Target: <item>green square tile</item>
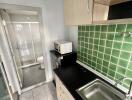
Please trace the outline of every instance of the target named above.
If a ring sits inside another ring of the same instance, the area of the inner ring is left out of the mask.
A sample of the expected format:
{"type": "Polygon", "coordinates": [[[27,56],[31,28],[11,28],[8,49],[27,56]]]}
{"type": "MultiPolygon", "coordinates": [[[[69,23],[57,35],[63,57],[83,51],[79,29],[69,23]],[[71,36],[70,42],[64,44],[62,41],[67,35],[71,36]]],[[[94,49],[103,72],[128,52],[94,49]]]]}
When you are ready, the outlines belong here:
{"type": "Polygon", "coordinates": [[[78,31],[81,31],[81,26],[78,26],[78,31]]]}
{"type": "Polygon", "coordinates": [[[103,57],[103,53],[98,52],[98,57],[102,59],[103,57]]]}
{"type": "Polygon", "coordinates": [[[104,47],[100,46],[99,47],[99,51],[103,53],[104,51],[104,47]]]}
{"type": "Polygon", "coordinates": [[[101,27],[100,29],[101,26],[100,25],[96,25],[95,27],[95,31],[100,31],[101,27]]]}
{"type": "Polygon", "coordinates": [[[124,78],[124,76],[120,74],[116,73],[115,77],[117,81],[118,80],[122,78],[124,78]]]}
{"type": "Polygon", "coordinates": [[[118,59],[112,56],[111,57],[110,62],[115,63],[113,64],[117,64],[118,60],[118,59]]]}
{"type": "Polygon", "coordinates": [[[98,45],[94,45],[94,50],[98,50],[98,45]]]}
{"type": "Polygon", "coordinates": [[[123,75],[125,74],[126,70],[126,69],[121,67],[117,67],[117,72],[123,75]]]}
{"type": "Polygon", "coordinates": [[[99,38],[100,36],[100,32],[95,32],[95,38],[99,38]]]}
{"type": "Polygon", "coordinates": [[[132,44],[128,43],[123,43],[122,49],[126,51],[131,51],[132,49],[132,44]]]}
{"type": "Polygon", "coordinates": [[[85,32],[82,32],[82,36],[85,37],[85,32]]]}
{"type": "Polygon", "coordinates": [[[115,32],[116,25],[109,25],[108,28],[108,32],[115,32]]]}
{"type": "Polygon", "coordinates": [[[107,76],[107,73],[103,72],[101,73],[105,76],[107,76]]]}
{"type": "Polygon", "coordinates": [[[107,36],[106,33],[101,33],[100,39],[106,39],[107,36]]]}
{"type": "Polygon", "coordinates": [[[110,63],[109,68],[110,69],[114,71],[116,70],[116,65],[112,63],[110,63]]]}
{"type": "Polygon", "coordinates": [[[128,61],[120,59],[119,61],[119,65],[125,68],[127,67],[128,63],[128,61]]]}
{"type": "Polygon", "coordinates": [[[111,54],[111,49],[109,48],[105,48],[105,53],[107,54],[111,54]]]}
{"type": "Polygon", "coordinates": [[[121,83],[122,86],[128,89],[129,89],[130,85],[122,84],[121,83]]]}
{"type": "Polygon", "coordinates": [[[87,62],[87,58],[84,58],[84,62],[87,62]]]}
{"type": "Polygon", "coordinates": [[[81,41],[84,41],[84,37],[81,37],[81,41]]]}
{"type": "Polygon", "coordinates": [[[92,62],[92,66],[95,67],[96,67],[96,63],[93,61],[92,62]]]}
{"type": "Polygon", "coordinates": [[[111,75],[109,76],[114,77],[115,76],[115,72],[111,70],[108,70],[108,75],[111,75]]]}
{"type": "Polygon", "coordinates": [[[89,32],[85,32],[85,37],[89,37],[89,32]]]}
{"type": "Polygon", "coordinates": [[[90,31],[94,31],[95,30],[95,26],[90,26],[90,31]]]}
{"type": "Polygon", "coordinates": [[[87,53],[88,49],[86,48],[84,48],[84,52],[87,53]]]}
{"type": "Polygon", "coordinates": [[[93,55],[97,57],[97,51],[93,51],[93,55]]]}
{"type": "Polygon", "coordinates": [[[98,45],[94,45],[94,50],[98,50],[98,45]]]}
{"type": "Polygon", "coordinates": [[[125,32],[126,24],[118,24],[116,30],[116,32],[125,32]]]}
{"type": "Polygon", "coordinates": [[[89,39],[87,38],[85,38],[85,42],[88,43],[89,39]]]}
{"type": "Polygon", "coordinates": [[[94,36],[94,32],[90,32],[90,37],[93,38],[94,36]]]}
{"type": "Polygon", "coordinates": [[[103,60],[103,66],[108,67],[109,63],[108,61],[103,60]]]}
{"type": "Polygon", "coordinates": [[[110,60],[110,55],[104,54],[104,59],[108,61],[110,60]]]}
{"type": "Polygon", "coordinates": [[[112,55],[118,57],[119,57],[120,51],[120,50],[113,49],[112,51],[112,55]]]}
{"type": "Polygon", "coordinates": [[[89,46],[89,45],[86,41],[86,47],[88,50],[89,46]]]}
{"type": "Polygon", "coordinates": [[[108,41],[107,39],[106,43],[106,47],[110,47],[111,49],[113,42],[112,41],[108,41]]]}
{"type": "Polygon", "coordinates": [[[124,80],[123,84],[124,83],[127,84],[129,87],[131,82],[130,80],[124,80]]]}
{"type": "Polygon", "coordinates": [[[107,25],[102,25],[101,28],[102,33],[103,32],[107,32],[107,25]]]}
{"type": "Polygon", "coordinates": [[[125,42],[129,42],[132,43],[132,39],[129,35],[128,37],[125,37],[124,40],[125,42]]]}
{"type": "Polygon", "coordinates": [[[113,48],[118,49],[120,49],[122,44],[119,42],[114,42],[113,48]]]}
{"type": "Polygon", "coordinates": [[[81,41],[81,37],[78,37],[78,41],[81,41]]]}
{"type": "Polygon", "coordinates": [[[122,41],[123,40],[123,36],[120,34],[119,33],[115,34],[114,42],[115,41],[122,41]]]}
{"type": "Polygon", "coordinates": [[[102,71],[105,73],[109,72],[107,71],[109,70],[105,67],[102,67],[102,71]]]}
{"type": "Polygon", "coordinates": [[[84,48],[82,46],[81,49],[81,53],[84,52],[84,48]]]}
{"type": "Polygon", "coordinates": [[[87,64],[85,65],[90,66],[89,62],[91,61],[87,60],[87,64]]]}
{"type": "Polygon", "coordinates": [[[87,62],[83,61],[84,64],[87,65],[87,62]]]}
{"type": "Polygon", "coordinates": [[[82,33],[80,32],[78,32],[78,36],[81,36],[82,33]]]}
{"type": "Polygon", "coordinates": [[[130,58],[130,53],[128,52],[122,51],[120,57],[127,60],[130,58]]]}
{"type": "Polygon", "coordinates": [[[89,43],[93,44],[93,39],[90,38],[89,41],[89,43]]]}
{"type": "Polygon", "coordinates": [[[132,62],[129,62],[128,67],[128,69],[132,70],[132,62]]]}
{"type": "Polygon", "coordinates": [[[101,65],[99,64],[98,63],[96,68],[99,70],[97,71],[101,71],[101,65]]]}
{"type": "Polygon", "coordinates": [[[89,49],[92,49],[93,47],[93,45],[91,44],[89,44],[89,49]]]}
{"type": "Polygon", "coordinates": [[[89,31],[89,26],[86,26],[86,31],[89,31]]]}
{"type": "Polygon", "coordinates": [[[95,57],[93,57],[93,61],[96,62],[97,60],[97,58],[95,57]]]}
{"type": "Polygon", "coordinates": [[[107,34],[107,39],[109,40],[113,40],[114,38],[114,33],[112,34],[113,33],[109,34],[111,33],[107,34]]]}
{"type": "Polygon", "coordinates": [[[85,31],[85,28],[87,27],[83,26],[82,27],[82,31],[85,31]]]}
{"type": "Polygon", "coordinates": [[[127,27],[126,31],[128,32],[132,32],[132,24],[128,24],[127,27]]]}
{"type": "Polygon", "coordinates": [[[92,54],[92,50],[88,50],[88,54],[91,55],[92,54]]]}
{"type": "Polygon", "coordinates": [[[94,39],[94,44],[98,44],[99,42],[99,40],[98,39],[94,39]]]}
{"type": "Polygon", "coordinates": [[[84,47],[84,42],[81,42],[81,46],[84,47]]]}
{"type": "Polygon", "coordinates": [[[127,70],[126,72],[126,76],[130,78],[132,78],[132,71],[131,70],[127,70]]]}
{"type": "Polygon", "coordinates": [[[91,60],[92,58],[92,56],[90,55],[88,55],[88,60],[91,60]]]}
{"type": "Polygon", "coordinates": [[[107,77],[111,79],[112,81],[114,78],[112,76],[108,75],[107,77]]]}
{"type": "Polygon", "coordinates": [[[105,45],[105,40],[100,40],[99,44],[103,46],[105,45]]]}
{"type": "Polygon", "coordinates": [[[97,62],[98,64],[102,65],[102,59],[99,59],[98,57],[97,62]]]}

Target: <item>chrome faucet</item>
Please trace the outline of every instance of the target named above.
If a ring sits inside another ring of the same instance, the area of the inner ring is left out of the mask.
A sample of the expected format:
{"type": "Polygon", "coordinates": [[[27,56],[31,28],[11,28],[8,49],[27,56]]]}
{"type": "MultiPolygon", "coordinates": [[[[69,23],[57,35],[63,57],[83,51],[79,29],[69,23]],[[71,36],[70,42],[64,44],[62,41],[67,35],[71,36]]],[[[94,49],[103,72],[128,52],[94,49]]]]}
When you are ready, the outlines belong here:
{"type": "Polygon", "coordinates": [[[129,89],[127,94],[126,95],[126,100],[132,100],[132,79],[130,78],[124,77],[116,81],[115,86],[116,86],[120,83],[122,82],[120,81],[126,80],[130,80],[131,81],[129,89]]]}

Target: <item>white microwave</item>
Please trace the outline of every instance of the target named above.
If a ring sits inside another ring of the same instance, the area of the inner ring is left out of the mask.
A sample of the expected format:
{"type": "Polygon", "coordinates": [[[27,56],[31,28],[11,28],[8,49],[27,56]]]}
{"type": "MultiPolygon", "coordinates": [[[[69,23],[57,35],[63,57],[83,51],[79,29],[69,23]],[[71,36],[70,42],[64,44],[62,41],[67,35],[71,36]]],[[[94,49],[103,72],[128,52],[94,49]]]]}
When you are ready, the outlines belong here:
{"type": "Polygon", "coordinates": [[[55,41],[54,44],[55,50],[59,52],[60,54],[64,54],[72,52],[72,42],[64,41],[55,41]]]}

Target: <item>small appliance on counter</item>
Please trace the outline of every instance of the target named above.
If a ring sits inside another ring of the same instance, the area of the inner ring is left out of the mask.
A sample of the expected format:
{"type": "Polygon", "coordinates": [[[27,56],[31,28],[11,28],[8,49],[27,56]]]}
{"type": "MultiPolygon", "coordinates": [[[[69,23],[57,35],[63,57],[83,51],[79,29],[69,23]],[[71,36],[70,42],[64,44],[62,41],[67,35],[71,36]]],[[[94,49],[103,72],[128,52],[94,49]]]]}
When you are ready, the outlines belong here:
{"type": "Polygon", "coordinates": [[[59,40],[60,41],[55,41],[54,44],[55,50],[61,54],[71,53],[72,51],[72,42],[65,41],[59,40]]]}

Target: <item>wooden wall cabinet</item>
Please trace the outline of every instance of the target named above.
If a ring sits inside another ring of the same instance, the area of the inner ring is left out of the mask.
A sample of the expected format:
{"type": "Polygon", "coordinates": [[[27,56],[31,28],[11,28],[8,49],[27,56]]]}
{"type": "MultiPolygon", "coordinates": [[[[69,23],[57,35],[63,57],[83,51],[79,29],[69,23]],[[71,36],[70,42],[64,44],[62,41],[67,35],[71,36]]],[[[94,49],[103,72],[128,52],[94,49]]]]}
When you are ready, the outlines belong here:
{"type": "Polygon", "coordinates": [[[110,5],[110,0],[95,0],[95,3],[97,3],[105,5],[110,5]]]}
{"type": "Polygon", "coordinates": [[[92,23],[92,19],[93,5],[93,0],[64,0],[64,17],[65,25],[77,25],[90,24],[92,23]]]}
{"type": "Polygon", "coordinates": [[[93,15],[93,22],[102,21],[107,21],[108,17],[109,7],[110,6],[101,4],[95,2],[94,4],[93,15]]]}
{"type": "Polygon", "coordinates": [[[57,96],[58,100],[75,100],[68,90],[66,89],[64,85],[58,77],[59,76],[55,75],[56,87],[57,96]]]}

